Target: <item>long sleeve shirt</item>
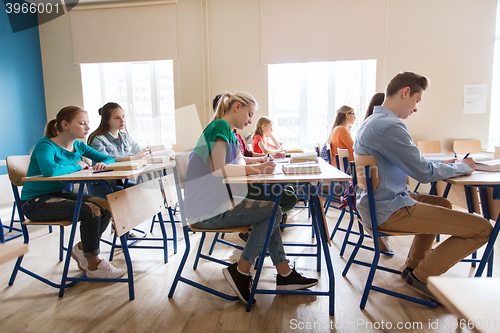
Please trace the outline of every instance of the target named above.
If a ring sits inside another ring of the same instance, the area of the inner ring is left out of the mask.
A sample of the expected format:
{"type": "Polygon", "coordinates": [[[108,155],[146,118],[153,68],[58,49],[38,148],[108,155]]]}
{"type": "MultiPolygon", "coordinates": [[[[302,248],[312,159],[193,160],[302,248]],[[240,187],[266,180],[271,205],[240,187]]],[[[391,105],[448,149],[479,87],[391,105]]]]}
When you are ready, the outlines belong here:
{"type": "MultiPolygon", "coordinates": [[[[354,153],[362,155],[371,155],[375,157],[377,165],[379,180],[379,184],[374,194],[377,225],[382,224],[395,212],[401,208],[415,205],[416,201],[410,197],[407,191],[407,175],[422,183],[428,183],[462,175],[470,174],[472,170],[467,164],[460,162],[449,164],[439,163],[426,160],[415,145],[404,123],[390,110],[381,106],[376,106],[373,114],[362,125],[355,139],[354,146],[354,153]]],[[[357,208],[365,224],[370,227],[371,221],[367,192],[357,188],[357,208]]]]}
{"type": "MultiPolygon", "coordinates": [[[[115,162],[112,158],[100,153],[84,143],[79,141],[74,141],[74,151],[72,152],[64,149],[56,144],[49,137],[43,137],[36,145],[31,155],[30,162],[27,173],[28,178],[30,176],[42,175],[48,177],[67,174],[78,171],[82,169],[81,165],[75,164],[84,156],[94,161],[101,162],[107,164],[115,162]]],[[[64,189],[64,184],[58,181],[46,181],[40,182],[26,181],[23,186],[21,196],[21,200],[27,200],[38,197],[44,194],[58,192],[64,189]]]]}
{"type": "Polygon", "coordinates": [[[345,149],[349,150],[351,157],[351,161],[353,158],[353,145],[354,143],[349,131],[346,127],[342,126],[337,126],[334,130],[332,137],[331,144],[331,149],[333,156],[338,153],[338,148],[345,149]]]}
{"type": "Polygon", "coordinates": [[[115,162],[120,162],[123,157],[134,155],[141,151],[142,149],[132,138],[127,132],[119,132],[117,139],[110,133],[103,135],[99,135],[93,138],[90,144],[91,147],[100,152],[113,158],[115,162]]]}

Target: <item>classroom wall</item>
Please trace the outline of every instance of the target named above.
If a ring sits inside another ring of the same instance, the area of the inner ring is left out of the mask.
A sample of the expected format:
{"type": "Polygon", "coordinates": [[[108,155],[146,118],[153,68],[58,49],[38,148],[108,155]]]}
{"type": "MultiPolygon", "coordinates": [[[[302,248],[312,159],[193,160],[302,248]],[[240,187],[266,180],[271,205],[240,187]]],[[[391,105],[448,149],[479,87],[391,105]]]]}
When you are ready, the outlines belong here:
{"type": "MultiPolygon", "coordinates": [[[[451,151],[451,140],[474,138],[482,140],[483,148],[487,146],[489,115],[489,102],[487,113],[482,115],[462,115],[463,85],[483,83],[488,84],[488,102],[491,86],[496,0],[472,1],[468,0],[424,0],[417,2],[406,0],[387,0],[385,4],[387,13],[386,21],[385,56],[377,62],[377,90],[383,91],[388,81],[400,71],[415,71],[431,78],[431,87],[425,94],[418,113],[409,118],[406,123],[415,140],[440,140],[444,151],[451,151]]],[[[176,107],[182,107],[195,103],[203,123],[207,123],[212,114],[211,103],[213,96],[224,90],[232,91],[243,90],[253,94],[261,106],[255,117],[268,114],[268,88],[267,67],[260,64],[260,0],[183,0],[177,2],[178,58],[175,62],[176,107]]],[[[52,118],[63,105],[82,103],[81,83],[79,67],[72,64],[72,57],[69,15],[65,15],[40,27],[48,117],[52,118]]],[[[319,36],[311,36],[321,42],[326,42],[319,36]]],[[[329,0],[315,0],[317,5],[329,0]]],[[[346,26],[345,33],[350,33],[346,26]]]]}
{"type": "MultiPolygon", "coordinates": [[[[13,34],[6,12],[4,2],[0,2],[0,160],[4,160],[8,155],[21,155],[28,154],[35,144],[43,135],[44,127],[46,123],[46,116],[44,90],[42,74],[42,65],[38,27],[31,28],[13,34]]],[[[0,204],[13,201],[6,166],[0,166],[0,204]]],[[[27,16],[22,18],[31,19],[27,16]]]]}

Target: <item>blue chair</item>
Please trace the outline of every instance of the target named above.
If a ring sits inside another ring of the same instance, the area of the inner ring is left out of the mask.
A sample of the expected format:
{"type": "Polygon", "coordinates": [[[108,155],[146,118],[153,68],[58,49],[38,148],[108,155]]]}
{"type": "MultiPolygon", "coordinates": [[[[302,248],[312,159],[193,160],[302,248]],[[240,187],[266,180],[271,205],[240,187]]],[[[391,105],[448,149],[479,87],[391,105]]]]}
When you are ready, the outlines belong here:
{"type": "MultiPolygon", "coordinates": [[[[394,274],[401,275],[401,271],[379,265],[379,260],[381,252],[378,242],[374,242],[374,254],[372,262],[366,262],[355,259],[364,239],[364,226],[359,222],[360,237],[341,275],[346,276],[352,264],[357,264],[370,268],[360,305],[361,310],[365,308],[368,297],[371,290],[377,291],[391,296],[431,307],[437,306],[437,302],[424,300],[419,298],[406,295],[373,285],[373,281],[376,271],[380,270],[394,274]]],[[[356,184],[363,190],[367,191],[369,203],[371,220],[371,231],[367,228],[372,234],[373,239],[377,239],[381,236],[390,236],[413,235],[412,233],[408,233],[382,232],[377,230],[377,225],[373,192],[377,188],[379,181],[375,158],[368,155],[354,155],[355,164],[355,171],[353,175],[356,179],[356,184]]]]}
{"type": "Polygon", "coordinates": [[[185,251],[172,284],[168,297],[172,298],[178,283],[179,282],[183,282],[189,285],[217,296],[229,300],[235,301],[239,300],[238,296],[226,294],[212,288],[208,287],[190,279],[186,278],[182,275],[183,270],[190,252],[191,247],[189,233],[191,231],[201,232],[201,237],[193,267],[196,271],[200,258],[227,266],[231,266],[231,263],[201,253],[203,245],[207,232],[223,233],[238,232],[246,233],[249,230],[250,226],[239,227],[220,230],[208,230],[196,228],[188,226],[184,211],[183,191],[189,157],[189,152],[185,152],[176,154],[176,166],[174,169],[174,174],[177,194],[185,243],[185,251]]]}
{"type": "MultiPolygon", "coordinates": [[[[327,214],[330,207],[337,209],[339,209],[340,203],[341,203],[340,198],[342,195],[344,188],[342,182],[331,182],[329,192],[325,201],[324,206],[325,210],[325,214],[327,214]],[[337,187],[339,189],[339,193],[336,192],[337,187]]],[[[332,161],[332,155],[331,148],[330,144],[326,144],[327,150],[328,159],[328,163],[338,168],[339,170],[344,171],[344,169],[340,167],[337,153],[332,161]]],[[[321,188],[321,183],[319,187],[321,188]]]]}

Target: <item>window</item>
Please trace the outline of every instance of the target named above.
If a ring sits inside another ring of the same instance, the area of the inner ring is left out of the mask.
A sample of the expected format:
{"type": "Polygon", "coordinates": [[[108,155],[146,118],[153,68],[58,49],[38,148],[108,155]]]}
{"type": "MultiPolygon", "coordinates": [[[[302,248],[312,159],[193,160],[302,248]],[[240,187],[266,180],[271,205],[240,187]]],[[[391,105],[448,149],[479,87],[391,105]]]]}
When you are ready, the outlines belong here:
{"type": "Polygon", "coordinates": [[[353,107],[356,113],[356,122],[351,132],[353,138],[363,120],[366,109],[371,98],[375,92],[376,78],[376,60],[361,60],[357,61],[342,61],[269,65],[269,99],[270,117],[276,125],[273,129],[275,138],[287,148],[294,148],[298,147],[313,148],[316,143],[324,144],[334,122],[337,110],[344,104],[353,107]]]}
{"type": "Polygon", "coordinates": [[[175,112],[173,78],[173,60],[164,61],[121,63],[81,64],[82,82],[83,87],[84,107],[89,113],[91,132],[98,127],[100,120],[98,109],[108,102],[115,102],[121,105],[126,115],[126,125],[129,133],[141,147],[160,144],[170,148],[176,139],[175,130],[175,112]]]}
{"type": "Polygon", "coordinates": [[[498,130],[500,127],[500,0],[499,0],[497,5],[496,34],[494,52],[493,75],[491,95],[490,122],[489,131],[488,150],[494,150],[496,146],[500,146],[500,131],[498,130]]]}

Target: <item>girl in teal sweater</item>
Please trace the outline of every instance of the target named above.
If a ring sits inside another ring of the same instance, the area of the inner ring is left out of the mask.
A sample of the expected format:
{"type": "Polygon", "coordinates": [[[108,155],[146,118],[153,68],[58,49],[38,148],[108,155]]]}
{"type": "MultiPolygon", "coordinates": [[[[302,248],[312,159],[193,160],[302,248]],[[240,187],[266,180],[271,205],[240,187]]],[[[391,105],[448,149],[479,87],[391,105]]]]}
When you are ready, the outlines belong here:
{"type": "MultiPolygon", "coordinates": [[[[87,112],[77,106],[67,106],[59,111],[56,117],[47,124],[44,138],[37,143],[31,155],[27,176],[41,175],[48,177],[67,174],[89,168],[87,164],[81,160],[83,156],[95,161],[94,170],[103,170],[107,164],[114,162],[112,158],[100,153],[82,142],[75,139],[84,139],[89,130],[87,112]]],[[[80,269],[86,271],[87,277],[98,278],[115,278],[123,276],[126,271],[114,267],[104,259],[99,259],[99,244],[101,235],[108,226],[111,215],[107,201],[101,198],[84,195],[79,216],[81,241],[73,247],[71,255],[76,261],[80,269]]],[[[76,205],[77,193],[63,193],[64,185],[60,182],[36,182],[26,181],[23,187],[21,195],[21,207],[25,216],[32,220],[43,222],[48,221],[72,220],[76,205]]]]}

